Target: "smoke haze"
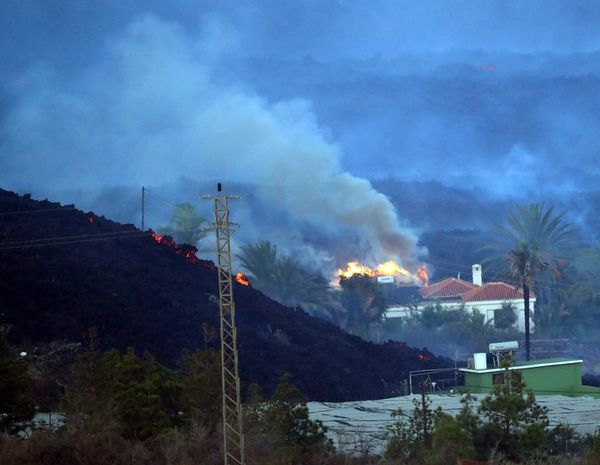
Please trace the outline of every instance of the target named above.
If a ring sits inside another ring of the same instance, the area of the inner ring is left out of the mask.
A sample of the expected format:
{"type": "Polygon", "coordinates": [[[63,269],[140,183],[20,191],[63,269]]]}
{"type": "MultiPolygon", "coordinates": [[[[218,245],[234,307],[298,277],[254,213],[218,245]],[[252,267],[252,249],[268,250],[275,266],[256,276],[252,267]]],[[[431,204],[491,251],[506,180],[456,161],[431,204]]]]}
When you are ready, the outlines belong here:
{"type": "MultiPolygon", "coordinates": [[[[35,186],[37,191],[51,192],[56,189],[95,189],[113,185],[155,185],[175,183],[184,175],[193,179],[228,179],[253,183],[259,199],[286,213],[294,220],[339,233],[341,228],[350,228],[363,238],[363,252],[380,259],[391,257],[412,265],[417,256],[416,237],[406,228],[402,228],[389,200],[375,191],[367,180],[358,178],[339,168],[339,148],[328,140],[318,125],[308,102],[298,99],[272,102],[243,90],[218,84],[211,76],[211,37],[193,40],[178,25],[145,15],[128,26],[124,33],[108,40],[100,59],[68,83],[53,69],[41,67],[24,77],[19,102],[5,119],[5,149],[18,163],[6,167],[5,182],[20,189],[35,186]]],[[[288,243],[287,234],[271,240],[288,243]]]]}
{"type": "MultiPolygon", "coordinates": [[[[44,1],[5,1],[0,6],[0,79],[0,182],[3,187],[74,203],[124,221],[139,222],[137,195],[142,184],[171,202],[188,201],[219,179],[244,189],[246,205],[236,212],[247,233],[239,242],[268,238],[307,263],[332,266],[345,259],[399,259],[411,267],[426,252],[416,246],[419,228],[471,226],[498,219],[498,209],[478,205],[484,199],[497,206],[532,200],[559,201],[585,229],[597,235],[594,203],[599,179],[597,135],[600,131],[600,31],[596,28],[600,7],[588,2],[531,1],[526,2],[433,1],[424,6],[408,1],[259,2],[248,5],[233,1],[201,2],[110,1],[52,5],[44,1]],[[458,192],[473,196],[474,202],[448,207],[432,218],[427,205],[414,213],[421,196],[434,205],[458,192]],[[372,188],[375,179],[393,200],[372,188]],[[425,193],[413,188],[422,181],[425,193]]],[[[158,203],[149,212],[149,224],[154,227],[165,223],[173,207],[158,203]]]]}

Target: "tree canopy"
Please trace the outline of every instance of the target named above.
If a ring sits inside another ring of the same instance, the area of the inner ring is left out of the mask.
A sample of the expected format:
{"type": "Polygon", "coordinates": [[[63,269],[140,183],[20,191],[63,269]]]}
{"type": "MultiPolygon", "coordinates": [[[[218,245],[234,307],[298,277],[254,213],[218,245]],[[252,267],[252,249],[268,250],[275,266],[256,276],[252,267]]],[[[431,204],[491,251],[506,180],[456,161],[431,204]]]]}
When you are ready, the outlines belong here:
{"type": "Polygon", "coordinates": [[[169,226],[162,229],[160,234],[172,236],[178,243],[194,245],[206,235],[206,228],[207,222],[205,218],[197,214],[195,208],[190,202],[176,204],[169,226]]]}

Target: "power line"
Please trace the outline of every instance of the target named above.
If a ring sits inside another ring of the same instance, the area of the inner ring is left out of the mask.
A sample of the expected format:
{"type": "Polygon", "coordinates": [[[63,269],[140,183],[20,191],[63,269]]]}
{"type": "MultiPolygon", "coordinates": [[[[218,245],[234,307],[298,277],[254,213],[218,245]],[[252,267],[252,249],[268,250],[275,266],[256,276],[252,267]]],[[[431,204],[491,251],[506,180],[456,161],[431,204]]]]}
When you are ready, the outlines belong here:
{"type": "Polygon", "coordinates": [[[138,231],[132,231],[127,235],[114,235],[106,237],[82,239],[78,240],[72,240],[60,241],[45,243],[32,244],[24,245],[20,245],[5,247],[0,247],[0,251],[14,250],[19,249],[42,247],[66,245],[84,243],[102,241],[109,240],[134,238],[141,237],[147,237],[152,235],[149,233],[138,231]]]}
{"type": "Polygon", "coordinates": [[[177,204],[171,202],[166,200],[158,195],[153,193],[148,187],[144,187],[144,191],[146,195],[149,195],[156,200],[161,202],[167,205],[177,208],[177,204]]]}
{"type": "Polygon", "coordinates": [[[60,208],[49,209],[31,210],[26,210],[6,212],[0,212],[0,215],[14,215],[25,214],[42,213],[46,212],[69,211],[73,211],[76,209],[73,207],[62,207],[60,208]]]}
{"type": "Polygon", "coordinates": [[[45,238],[5,242],[0,242],[0,247],[8,245],[19,244],[26,244],[31,243],[52,241],[57,240],[61,240],[83,238],[123,234],[138,233],[142,231],[137,230],[120,231],[106,232],[102,233],[84,234],[65,236],[57,236],[45,238]]]}

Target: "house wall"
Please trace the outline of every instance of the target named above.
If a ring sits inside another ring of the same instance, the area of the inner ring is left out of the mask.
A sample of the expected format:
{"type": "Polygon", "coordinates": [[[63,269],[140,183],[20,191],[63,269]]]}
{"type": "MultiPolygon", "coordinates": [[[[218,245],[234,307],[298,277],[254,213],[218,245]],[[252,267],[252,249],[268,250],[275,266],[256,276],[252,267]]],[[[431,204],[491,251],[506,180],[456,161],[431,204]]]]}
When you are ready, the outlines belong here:
{"type": "MultiPolygon", "coordinates": [[[[568,364],[536,367],[528,367],[524,366],[511,368],[508,372],[517,371],[521,373],[522,379],[526,384],[528,389],[539,395],[579,394],[583,393],[583,388],[581,380],[581,362],[568,364]]],[[[476,393],[490,393],[493,389],[493,375],[501,372],[502,374],[503,370],[490,370],[480,373],[472,372],[464,372],[465,378],[465,387],[469,392],[476,393]]]]}
{"type": "MultiPolygon", "coordinates": [[[[494,319],[494,311],[502,308],[503,303],[511,303],[517,313],[517,320],[513,326],[521,332],[525,332],[524,303],[522,299],[515,299],[511,300],[479,301],[465,303],[465,310],[472,312],[476,309],[484,315],[486,323],[494,319]]],[[[415,310],[402,306],[388,307],[385,313],[385,318],[406,318],[412,315],[415,310]]],[[[460,307],[461,303],[455,302],[438,302],[441,307],[448,310],[454,310],[460,307]]],[[[535,297],[530,302],[531,315],[530,320],[530,327],[532,331],[534,327],[533,316],[533,310],[535,303],[535,297]]],[[[421,309],[434,302],[423,303],[417,306],[417,311],[421,309]]]]}
{"type": "MultiPolygon", "coordinates": [[[[465,303],[465,308],[473,310],[476,309],[484,314],[486,323],[494,319],[494,311],[502,308],[503,303],[509,303],[513,305],[517,314],[517,320],[513,326],[521,332],[525,332],[525,312],[523,299],[515,299],[511,300],[480,301],[468,302],[465,303]]],[[[535,303],[535,299],[530,299],[530,309],[531,313],[530,320],[530,327],[532,331],[534,327],[533,316],[533,310],[535,303]]]]}

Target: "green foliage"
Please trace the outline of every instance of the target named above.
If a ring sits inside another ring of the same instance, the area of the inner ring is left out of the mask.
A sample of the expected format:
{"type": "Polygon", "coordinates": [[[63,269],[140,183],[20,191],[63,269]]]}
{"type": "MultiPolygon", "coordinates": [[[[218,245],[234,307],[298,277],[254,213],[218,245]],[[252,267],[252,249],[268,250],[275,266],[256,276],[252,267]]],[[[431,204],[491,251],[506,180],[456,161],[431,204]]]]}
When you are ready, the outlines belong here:
{"type": "Polygon", "coordinates": [[[66,388],[62,406],[67,416],[66,421],[70,428],[74,430],[81,430],[96,424],[109,423],[113,420],[114,415],[111,392],[114,383],[112,366],[106,361],[106,354],[93,348],[78,355],[73,365],[71,379],[66,388]]]}
{"type": "Polygon", "coordinates": [[[14,359],[6,342],[2,333],[0,331],[0,432],[14,433],[18,431],[20,427],[19,423],[28,421],[32,419],[35,412],[33,404],[28,387],[29,380],[26,366],[22,363],[14,359]]]}
{"type": "Polygon", "coordinates": [[[535,397],[531,391],[526,391],[526,384],[511,377],[506,372],[507,383],[495,386],[493,392],[482,400],[478,411],[485,421],[487,448],[493,447],[509,458],[515,460],[520,460],[531,456],[541,449],[546,437],[546,429],[549,424],[547,413],[547,408],[537,404],[535,397]]]}
{"type": "Polygon", "coordinates": [[[206,219],[202,217],[195,212],[195,207],[188,202],[177,204],[173,213],[170,225],[159,232],[164,235],[171,235],[178,243],[182,243],[194,245],[206,235],[205,226],[206,228],[206,219]]]}
{"type": "Polygon", "coordinates": [[[438,328],[445,325],[459,322],[464,324],[465,323],[473,322],[477,327],[479,322],[478,315],[484,316],[479,312],[467,312],[463,303],[453,308],[448,308],[443,306],[438,302],[436,302],[425,306],[421,312],[416,314],[421,325],[425,328],[431,329],[438,328]]]}
{"type": "Polygon", "coordinates": [[[572,223],[565,222],[564,213],[554,214],[554,207],[546,208],[543,204],[533,203],[524,205],[518,205],[514,211],[507,216],[505,225],[496,225],[496,230],[501,241],[508,250],[519,244],[526,244],[529,248],[539,251],[542,261],[548,263],[553,262],[573,249],[575,235],[575,230],[572,223]]]}
{"type": "Polygon", "coordinates": [[[291,383],[291,374],[284,374],[281,378],[272,397],[263,409],[261,417],[264,428],[274,436],[276,447],[282,450],[291,463],[303,463],[302,459],[306,454],[318,452],[326,454],[332,449],[331,441],[326,436],[326,429],[320,421],[311,420],[308,414],[307,399],[298,388],[291,383]]]}
{"type": "Polygon", "coordinates": [[[67,387],[67,396],[65,400],[65,410],[67,414],[67,422],[78,428],[85,427],[84,422],[95,420],[117,422],[122,436],[144,439],[158,434],[179,423],[183,407],[182,392],[182,384],[168,369],[161,365],[150,355],[138,356],[130,348],[123,356],[116,350],[106,353],[91,350],[80,355],[74,366],[72,381],[67,387]]]}
{"type": "MultiPolygon", "coordinates": [[[[430,398],[423,396],[421,401],[413,400],[414,410],[406,416],[401,410],[394,411],[392,415],[398,419],[388,428],[388,441],[384,456],[384,463],[423,464],[440,465],[456,463],[458,459],[473,459],[486,460],[493,456],[519,461],[543,455],[544,445],[549,446],[551,435],[547,428],[549,423],[546,408],[539,405],[531,392],[526,392],[526,386],[520,381],[520,377],[514,376],[510,382],[496,386],[494,391],[483,399],[477,409],[474,408],[475,397],[467,393],[461,400],[463,407],[456,417],[449,416],[440,409],[432,410],[430,398]]],[[[554,430],[556,441],[574,437],[572,429],[554,430]]]]}
{"type": "Polygon", "coordinates": [[[259,241],[259,242],[241,247],[241,253],[237,255],[253,287],[259,290],[275,300],[285,305],[295,307],[299,306],[314,315],[332,317],[333,313],[340,309],[327,282],[319,275],[308,272],[302,268],[298,262],[290,257],[278,255],[277,247],[268,241],[259,241]]]}
{"type": "Polygon", "coordinates": [[[519,205],[513,213],[509,214],[504,225],[496,225],[496,243],[488,247],[497,251],[507,259],[511,274],[523,288],[532,288],[537,295],[536,310],[534,316],[537,325],[544,326],[545,321],[542,316],[542,304],[548,303],[548,297],[551,292],[551,288],[560,274],[559,270],[565,258],[571,255],[575,248],[575,230],[573,224],[564,221],[564,213],[555,214],[552,207],[547,208],[541,204],[535,204],[519,205]]]}
{"type": "Polygon", "coordinates": [[[537,246],[529,244],[525,242],[518,242],[508,253],[507,257],[511,274],[516,278],[524,285],[531,286],[533,281],[533,277],[540,273],[549,266],[549,263],[545,262],[541,252],[537,246]]]}
{"type": "Polygon", "coordinates": [[[464,459],[471,459],[475,457],[475,448],[473,438],[470,432],[460,420],[448,415],[444,415],[436,425],[432,435],[432,447],[435,452],[435,462],[440,465],[457,463],[459,458],[464,459]]]}
{"type": "Polygon", "coordinates": [[[544,448],[549,455],[558,455],[571,456],[575,455],[582,456],[584,451],[589,450],[591,437],[588,434],[583,436],[576,432],[575,428],[569,424],[560,423],[547,432],[544,448]]]}
{"type": "Polygon", "coordinates": [[[182,356],[183,379],[183,396],[185,403],[185,410],[188,417],[192,419],[195,423],[204,425],[211,431],[215,431],[221,419],[221,377],[220,352],[212,350],[199,351],[192,354],[186,353],[182,356]]]}
{"type": "Polygon", "coordinates": [[[388,427],[388,440],[384,454],[385,461],[391,463],[398,461],[402,463],[422,463],[424,453],[431,448],[432,434],[438,425],[446,416],[439,407],[435,410],[431,410],[431,399],[427,396],[423,396],[420,401],[413,399],[413,410],[409,415],[405,416],[401,409],[394,410],[391,415],[397,420],[388,427]]]}
{"type": "Polygon", "coordinates": [[[512,328],[517,320],[517,315],[515,306],[509,302],[503,302],[500,309],[494,311],[494,324],[495,328],[500,329],[512,328]]]}
{"type": "Polygon", "coordinates": [[[381,330],[382,337],[404,341],[411,345],[416,346],[422,345],[423,341],[427,341],[427,347],[434,352],[451,354],[457,351],[462,352],[477,352],[482,347],[486,347],[491,342],[521,337],[518,331],[511,327],[504,329],[495,328],[492,320],[485,322],[485,315],[475,309],[467,309],[463,303],[452,308],[444,307],[438,302],[427,306],[422,310],[414,310],[410,317],[388,319],[383,322],[381,330]]]}
{"type": "Polygon", "coordinates": [[[117,413],[124,436],[131,437],[145,438],[156,435],[176,424],[179,420],[179,413],[182,408],[182,388],[181,384],[170,371],[160,364],[149,355],[138,357],[133,350],[129,349],[123,356],[114,350],[109,355],[109,360],[115,371],[115,383],[113,387],[113,397],[117,413]]]}
{"type": "Polygon", "coordinates": [[[264,240],[254,244],[246,245],[241,247],[241,252],[237,257],[247,272],[247,275],[251,280],[253,286],[268,295],[275,290],[275,269],[278,263],[277,247],[268,241],[264,240]]]}
{"type": "Polygon", "coordinates": [[[356,274],[348,278],[340,277],[340,285],[342,289],[341,300],[342,305],[345,311],[344,318],[341,323],[341,327],[352,334],[360,335],[365,338],[372,338],[372,333],[376,326],[381,322],[382,316],[385,310],[385,299],[380,287],[375,280],[365,275],[356,274]]]}

